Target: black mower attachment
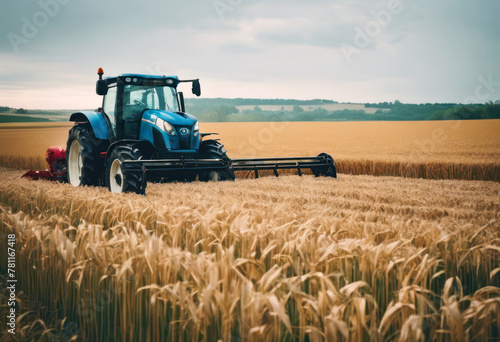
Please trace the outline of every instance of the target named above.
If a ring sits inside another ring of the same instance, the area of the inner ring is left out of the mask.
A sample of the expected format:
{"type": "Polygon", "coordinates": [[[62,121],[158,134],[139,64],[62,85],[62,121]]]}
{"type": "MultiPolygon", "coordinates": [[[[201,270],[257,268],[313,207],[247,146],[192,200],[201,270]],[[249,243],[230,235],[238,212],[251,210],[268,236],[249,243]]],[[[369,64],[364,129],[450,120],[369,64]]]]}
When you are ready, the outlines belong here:
{"type": "Polygon", "coordinates": [[[246,159],[232,159],[232,171],[253,171],[255,175],[255,178],[259,178],[259,171],[268,170],[273,170],[276,177],[279,176],[278,170],[297,170],[299,176],[302,176],[302,170],[309,168],[316,177],[323,176],[332,177],[336,178],[336,168],[333,158],[327,154],[323,153],[315,157],[283,158],[268,158],[246,159]]]}
{"type": "Polygon", "coordinates": [[[323,153],[315,157],[283,158],[228,159],[171,159],[149,160],[127,160],[122,162],[123,173],[142,173],[148,176],[144,178],[154,177],[152,178],[185,175],[194,175],[206,172],[227,172],[232,174],[236,171],[243,171],[254,172],[255,178],[259,178],[259,171],[269,170],[273,170],[276,177],[280,176],[278,170],[297,170],[299,176],[302,176],[302,170],[311,170],[316,177],[323,176],[337,178],[336,169],[334,160],[330,155],[323,153]]]}

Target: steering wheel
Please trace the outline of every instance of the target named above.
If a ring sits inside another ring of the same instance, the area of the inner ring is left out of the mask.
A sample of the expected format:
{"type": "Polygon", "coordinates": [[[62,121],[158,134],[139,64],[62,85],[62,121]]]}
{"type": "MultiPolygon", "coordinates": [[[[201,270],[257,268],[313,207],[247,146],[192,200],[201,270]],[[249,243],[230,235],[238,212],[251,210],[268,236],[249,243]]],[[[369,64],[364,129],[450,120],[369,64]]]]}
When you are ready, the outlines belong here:
{"type": "Polygon", "coordinates": [[[137,106],[138,105],[146,106],[147,105],[142,102],[143,101],[138,100],[134,100],[134,102],[137,106]]]}

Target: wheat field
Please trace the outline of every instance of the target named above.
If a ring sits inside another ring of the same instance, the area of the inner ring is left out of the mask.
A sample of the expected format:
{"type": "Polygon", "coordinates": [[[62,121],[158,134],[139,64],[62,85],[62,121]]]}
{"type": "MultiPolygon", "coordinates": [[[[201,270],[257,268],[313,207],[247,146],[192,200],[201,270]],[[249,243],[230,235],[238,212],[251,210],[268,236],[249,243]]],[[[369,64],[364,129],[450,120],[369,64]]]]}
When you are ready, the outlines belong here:
{"type": "Polygon", "coordinates": [[[162,340],[247,341],[416,340],[454,341],[481,340],[497,336],[500,313],[500,186],[497,182],[412,179],[343,175],[338,179],[290,176],[217,183],[177,183],[148,185],[147,196],[111,194],[104,188],[74,188],[66,184],[20,180],[21,172],[0,171],[1,237],[16,231],[19,249],[17,272],[25,293],[43,308],[39,322],[19,323],[27,336],[52,338],[71,322],[71,332],[92,341],[158,341],[162,340]]]}
{"type": "MultiPolygon", "coordinates": [[[[217,132],[231,158],[281,157],[315,156],[323,152],[331,154],[334,158],[340,173],[358,175],[391,176],[435,179],[500,180],[500,120],[464,121],[396,122],[308,122],[240,123],[201,123],[201,132],[217,132]]],[[[0,165],[22,169],[46,169],[44,156],[47,148],[51,146],[66,146],[67,133],[72,123],[50,123],[46,124],[0,124],[0,165]]]]}
{"type": "MultiPolygon", "coordinates": [[[[231,157],[306,156],[327,152],[334,155],[340,174],[338,179],[291,176],[245,179],[243,174],[234,182],[148,184],[147,196],[110,194],[106,188],[75,188],[67,184],[19,179],[23,169],[45,167],[43,157],[47,146],[64,145],[69,124],[36,125],[14,125],[0,128],[0,244],[6,247],[8,234],[16,234],[16,273],[19,285],[17,335],[7,334],[5,323],[0,326],[0,341],[333,341],[487,341],[499,338],[500,316],[500,152],[497,121],[470,121],[466,122],[402,123],[301,123],[203,124],[203,132],[218,131],[231,157]]],[[[0,310],[4,318],[8,293],[5,286],[7,254],[0,252],[0,310]]]]}

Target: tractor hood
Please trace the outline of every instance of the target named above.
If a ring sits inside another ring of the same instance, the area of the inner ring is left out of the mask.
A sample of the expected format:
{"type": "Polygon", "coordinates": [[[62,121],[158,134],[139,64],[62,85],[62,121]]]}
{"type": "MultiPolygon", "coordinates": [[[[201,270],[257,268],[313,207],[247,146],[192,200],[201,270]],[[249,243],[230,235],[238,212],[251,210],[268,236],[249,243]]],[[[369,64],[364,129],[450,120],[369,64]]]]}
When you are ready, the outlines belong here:
{"type": "Polygon", "coordinates": [[[173,125],[178,126],[193,126],[198,120],[192,115],[179,112],[166,111],[160,110],[146,110],[143,115],[143,119],[151,122],[156,124],[156,119],[159,118],[173,125]]]}

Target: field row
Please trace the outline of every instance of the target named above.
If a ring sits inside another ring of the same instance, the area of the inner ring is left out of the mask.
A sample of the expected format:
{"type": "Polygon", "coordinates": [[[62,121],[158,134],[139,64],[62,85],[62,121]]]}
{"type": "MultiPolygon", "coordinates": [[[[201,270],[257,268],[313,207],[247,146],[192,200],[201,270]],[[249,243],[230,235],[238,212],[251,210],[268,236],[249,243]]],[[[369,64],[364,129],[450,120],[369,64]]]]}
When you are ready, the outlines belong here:
{"type": "MultiPolygon", "coordinates": [[[[356,175],[393,176],[416,178],[439,179],[491,180],[500,182],[500,120],[488,120],[470,121],[413,122],[342,122],[338,123],[324,122],[212,123],[203,123],[200,128],[204,132],[219,132],[221,141],[225,146],[231,158],[288,157],[315,156],[323,152],[331,154],[335,160],[340,173],[356,175]]],[[[22,169],[45,169],[44,155],[49,146],[66,146],[67,134],[72,123],[0,125],[0,166],[22,169]]]]}
{"type": "MultiPolygon", "coordinates": [[[[340,160],[336,159],[336,167],[338,173],[354,175],[389,176],[411,178],[435,179],[478,180],[493,181],[500,182],[500,164],[490,163],[482,163],[474,164],[466,163],[462,164],[433,162],[425,163],[379,161],[367,160],[340,160]]],[[[41,157],[9,156],[4,156],[0,155],[0,167],[9,168],[20,170],[44,170],[48,168],[45,159],[41,157]]],[[[236,178],[240,179],[255,178],[253,172],[247,172],[237,171],[236,178]]],[[[290,174],[294,175],[298,174],[296,170],[280,170],[280,175],[290,174]]],[[[263,176],[274,176],[272,171],[264,171],[259,174],[263,176]]],[[[311,174],[310,170],[302,170],[306,174],[311,174]]]]}
{"type": "Polygon", "coordinates": [[[98,340],[116,339],[189,340],[245,339],[250,341],[303,339],[307,336],[314,341],[338,339],[434,338],[438,340],[458,340],[462,335],[477,339],[495,336],[490,327],[500,315],[500,228],[500,185],[494,182],[442,181],[360,176],[343,176],[337,180],[289,177],[217,183],[195,183],[154,184],[148,187],[147,196],[111,194],[103,188],[74,188],[65,184],[19,180],[20,172],[0,172],[1,234],[11,233],[15,226],[20,246],[19,280],[29,295],[57,312],[58,319],[68,317],[87,338],[98,340]]]}

